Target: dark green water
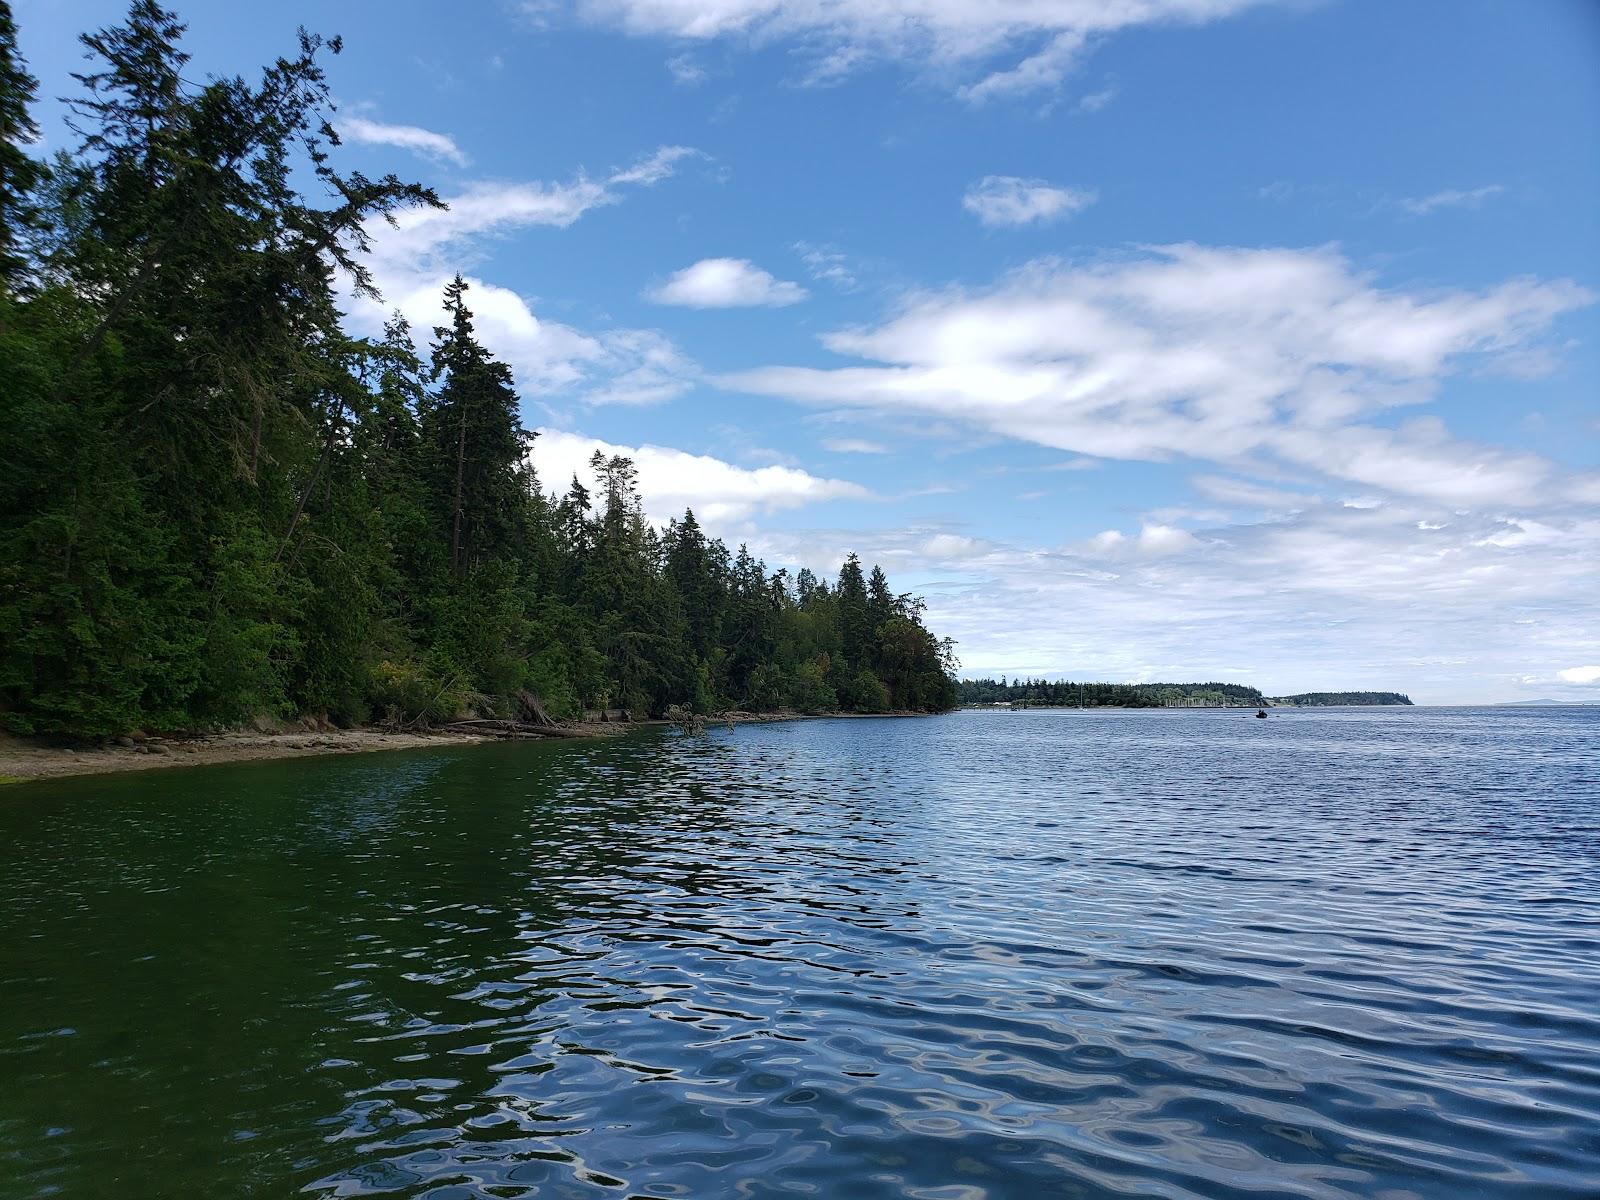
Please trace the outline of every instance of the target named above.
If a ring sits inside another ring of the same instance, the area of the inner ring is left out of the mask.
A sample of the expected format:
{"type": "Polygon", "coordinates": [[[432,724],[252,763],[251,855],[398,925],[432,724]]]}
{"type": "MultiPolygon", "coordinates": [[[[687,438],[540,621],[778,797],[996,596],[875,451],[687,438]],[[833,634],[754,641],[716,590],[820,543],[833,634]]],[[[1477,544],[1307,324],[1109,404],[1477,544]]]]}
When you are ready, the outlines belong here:
{"type": "Polygon", "coordinates": [[[788,723],[686,738],[651,731],[610,743],[491,746],[65,781],[0,790],[0,1197],[763,1197],[1527,1197],[1600,1197],[1600,710],[1329,710],[1276,713],[1265,723],[1236,712],[956,714],[947,718],[788,723]]]}

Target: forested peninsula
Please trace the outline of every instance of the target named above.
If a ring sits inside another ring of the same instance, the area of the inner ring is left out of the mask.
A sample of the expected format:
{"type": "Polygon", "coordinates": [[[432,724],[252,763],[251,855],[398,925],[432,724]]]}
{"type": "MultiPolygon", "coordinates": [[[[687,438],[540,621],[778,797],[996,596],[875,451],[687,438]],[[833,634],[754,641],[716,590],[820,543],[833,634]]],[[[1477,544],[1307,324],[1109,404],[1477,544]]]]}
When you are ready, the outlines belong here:
{"type": "Polygon", "coordinates": [[[958,702],[965,706],[1102,707],[1148,708],[1165,707],[1306,707],[1348,705],[1412,705],[1408,696],[1394,692],[1316,692],[1270,698],[1254,687],[1216,682],[1119,684],[1038,679],[1002,679],[961,679],[958,685],[958,702]]]}
{"type": "Polygon", "coordinates": [[[430,188],[342,169],[324,61],[341,43],[310,35],[254,78],[190,79],[178,19],[150,0],[134,2],[124,24],[83,36],[87,62],[70,107],[79,145],[44,163],[28,154],[35,84],[18,54],[10,5],[0,1],[0,725],[14,733],[89,735],[224,728],[267,715],[415,725],[471,714],[509,716],[532,705],[559,721],[594,709],[657,717],[670,709],[943,710],[956,702],[951,646],[925,628],[922,605],[849,556],[833,581],[777,569],[704,534],[691,511],[661,528],[644,517],[633,463],[618,456],[590,463],[599,486],[538,479],[512,373],[477,338],[468,287],[459,277],[444,292],[445,323],[419,337],[397,314],[379,338],[352,337],[338,307],[343,292],[377,295],[363,259],[374,229],[408,210],[443,206],[430,188]]]}

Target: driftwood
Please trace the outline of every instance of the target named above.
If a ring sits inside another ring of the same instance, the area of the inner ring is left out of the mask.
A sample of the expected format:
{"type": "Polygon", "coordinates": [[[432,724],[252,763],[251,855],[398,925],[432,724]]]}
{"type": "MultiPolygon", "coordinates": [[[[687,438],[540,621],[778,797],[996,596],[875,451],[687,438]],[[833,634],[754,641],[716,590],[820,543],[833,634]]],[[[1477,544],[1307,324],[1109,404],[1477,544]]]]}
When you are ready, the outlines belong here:
{"type": "Polygon", "coordinates": [[[516,695],[521,721],[543,727],[554,727],[556,723],[544,708],[540,697],[522,688],[516,695]]]}
{"type": "Polygon", "coordinates": [[[591,736],[586,733],[565,728],[553,723],[546,725],[514,720],[492,719],[469,719],[450,722],[438,727],[444,730],[473,733],[490,733],[503,738],[538,737],[577,738],[591,736]]]}

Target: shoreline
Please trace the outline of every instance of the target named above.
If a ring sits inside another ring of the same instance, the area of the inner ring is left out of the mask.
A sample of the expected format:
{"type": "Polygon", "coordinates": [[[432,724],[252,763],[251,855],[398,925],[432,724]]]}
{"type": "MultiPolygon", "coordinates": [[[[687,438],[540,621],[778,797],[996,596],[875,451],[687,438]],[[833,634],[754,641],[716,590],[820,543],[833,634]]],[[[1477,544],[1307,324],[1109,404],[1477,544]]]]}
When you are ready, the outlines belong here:
{"type": "MultiPolygon", "coordinates": [[[[432,747],[447,745],[470,745],[503,739],[495,734],[447,730],[393,732],[374,727],[277,732],[232,731],[164,737],[122,738],[108,745],[51,745],[11,735],[0,735],[0,785],[24,783],[39,780],[138,771],[432,747]]],[[[593,732],[564,726],[562,736],[609,736],[616,727],[603,725],[593,732]]]]}
{"type": "MultiPolygon", "coordinates": [[[[264,732],[240,730],[209,733],[117,738],[104,744],[58,744],[0,733],[0,786],[53,779],[150,770],[459,745],[471,745],[504,740],[545,740],[613,737],[633,729],[671,725],[668,721],[654,719],[635,722],[599,722],[556,726],[549,734],[449,729],[397,732],[370,726],[342,729],[327,727],[290,731],[264,732]]],[[[928,716],[933,714],[905,711],[878,713],[804,713],[788,709],[767,713],[732,711],[702,717],[705,727],[815,719],[928,716]]]]}

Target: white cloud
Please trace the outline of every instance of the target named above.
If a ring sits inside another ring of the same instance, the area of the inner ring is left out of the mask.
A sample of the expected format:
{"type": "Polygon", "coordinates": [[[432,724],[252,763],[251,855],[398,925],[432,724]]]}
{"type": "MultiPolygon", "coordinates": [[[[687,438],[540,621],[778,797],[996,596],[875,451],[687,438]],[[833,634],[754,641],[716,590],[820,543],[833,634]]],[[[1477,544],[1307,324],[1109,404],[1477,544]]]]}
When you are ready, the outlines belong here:
{"type": "Polygon", "coordinates": [[[794,249],[806,266],[812,279],[828,283],[842,291],[854,291],[859,282],[845,254],[830,246],[816,246],[802,241],[794,244],[794,249]]]}
{"type": "Polygon", "coordinates": [[[1107,529],[1088,539],[1085,548],[1086,553],[1096,556],[1130,557],[1161,557],[1194,549],[1199,545],[1198,540],[1187,530],[1155,521],[1147,521],[1142,525],[1137,537],[1130,537],[1117,529],[1107,529]]]}
{"type": "Polygon", "coordinates": [[[1451,207],[1470,208],[1480,207],[1484,201],[1506,191],[1503,185],[1495,184],[1468,190],[1443,190],[1421,198],[1408,198],[1399,201],[1400,206],[1414,215],[1426,215],[1438,209],[1451,207]]]}
{"type": "Polygon", "coordinates": [[[646,292],[645,298],[658,304],[697,308],[780,307],[796,303],[806,298],[807,291],[796,283],[780,280],[747,260],[731,258],[707,258],[673,274],[665,283],[646,292]]]}
{"type": "Polygon", "coordinates": [[[453,270],[461,266],[472,240],[501,236],[532,227],[566,228],[594,209],[620,203],[624,195],[619,189],[630,186],[649,187],[671,176],[680,160],[700,155],[699,151],[683,146],[662,146],[630,168],[614,171],[603,180],[593,179],[580,170],[568,181],[476,182],[445,198],[447,209],[414,208],[396,214],[394,226],[377,219],[366,230],[373,243],[374,271],[453,270]]]}
{"type": "MultiPolygon", "coordinates": [[[[486,346],[512,368],[519,389],[528,395],[576,388],[606,354],[599,339],[561,323],[540,319],[520,294],[477,278],[467,277],[469,290],[464,301],[473,314],[477,334],[486,346]]],[[[435,327],[446,323],[441,294],[451,277],[441,274],[409,277],[403,290],[392,285],[385,288],[385,304],[402,311],[420,341],[426,343],[435,327]]]]}
{"type": "Polygon", "coordinates": [[[830,438],[823,441],[824,448],[836,453],[847,453],[875,455],[889,453],[889,448],[883,444],[863,439],[849,438],[830,438]]]}
{"type": "Polygon", "coordinates": [[[1257,510],[1291,513],[1296,512],[1317,501],[1317,497],[1284,489],[1265,486],[1251,481],[1219,476],[1197,476],[1191,482],[1202,495],[1225,504],[1257,510]]]}
{"type": "Polygon", "coordinates": [[[927,538],[919,547],[921,553],[930,559],[947,561],[971,559],[986,552],[988,544],[969,537],[947,533],[938,533],[927,538]]]}
{"type": "Polygon", "coordinates": [[[1381,288],[1333,250],[1255,250],[1178,245],[1150,249],[1132,258],[1086,264],[1040,260],[978,293],[957,288],[910,295],[884,323],[826,334],[824,345],[867,364],[824,368],[771,366],[723,377],[721,386],[827,406],[865,409],[899,418],[936,418],[1063,450],[1111,458],[1158,460],[1180,455],[1227,465],[1270,462],[1375,489],[1470,505],[1530,501],[1551,485],[1555,468],[1537,456],[1454,440],[1437,420],[1423,417],[1395,426],[1376,422],[1399,406],[1426,403],[1452,371],[1522,353],[1548,335],[1555,318],[1594,299],[1571,281],[1514,280],[1479,291],[1381,288]]]}
{"type": "MultiPolygon", "coordinates": [[[[569,325],[540,318],[528,300],[512,290],[468,276],[467,307],[472,311],[477,332],[484,345],[511,367],[519,390],[525,396],[565,395],[590,404],[646,405],[668,401],[693,388],[700,370],[663,335],[653,330],[623,329],[586,333],[569,325]]],[[[385,289],[385,303],[405,314],[419,340],[425,343],[434,328],[446,322],[441,297],[449,276],[413,276],[405,290],[385,289]]],[[[373,310],[370,320],[382,315],[373,310]]]]}
{"type": "Polygon", "coordinates": [[[662,523],[691,507],[703,523],[714,529],[761,512],[791,509],[835,499],[868,499],[872,493],[859,485],[841,480],[818,477],[798,468],[774,465],[751,469],[740,467],[717,458],[654,445],[629,447],[558,430],[541,429],[533,447],[533,462],[544,488],[563,493],[574,474],[593,492],[596,483],[587,463],[596,449],[607,457],[621,455],[632,459],[638,470],[638,486],[647,516],[662,523]]]}
{"type": "Polygon", "coordinates": [[[470,284],[467,301],[484,344],[510,366],[523,396],[564,396],[594,404],[650,404],[668,400],[691,389],[700,372],[664,335],[652,330],[618,329],[588,332],[538,316],[530,298],[470,274],[485,255],[487,242],[533,228],[565,229],[592,210],[622,202],[627,187],[649,187],[669,177],[679,162],[701,154],[692,148],[667,145],[598,181],[581,172],[566,182],[479,182],[447,198],[448,210],[415,209],[397,214],[394,226],[375,220],[367,230],[373,249],[367,261],[383,298],[381,305],[363,297],[346,296],[354,325],[369,333],[378,331],[390,310],[398,308],[411,323],[419,344],[426,344],[433,328],[443,322],[442,291],[451,276],[460,271],[470,284]]]}
{"type": "Polygon", "coordinates": [[[1273,692],[1357,688],[1404,690],[1421,702],[1479,702],[1558,693],[1546,689],[1600,683],[1600,667],[1572,667],[1557,680],[1524,680],[1527,662],[1600,661],[1600,633],[1595,596],[1600,593],[1600,520],[1582,510],[1540,515],[1561,538],[1499,545],[1491,537],[1507,523],[1490,516],[1449,517],[1430,504],[1397,503],[1370,510],[1300,496],[1300,511],[1265,523],[1215,525],[1184,530],[1146,518],[1136,534],[1113,529],[1080,543],[1059,546],[1009,545],[973,539],[959,524],[877,530],[793,530],[752,537],[752,547],[772,561],[834,571],[846,550],[883,565],[897,588],[918,590],[928,598],[930,627],[955,639],[969,673],[1063,672],[1093,679],[1167,678],[1210,679],[1246,663],[1243,680],[1273,692]],[[1427,532],[1417,527],[1425,516],[1440,517],[1427,532]]]}
{"type": "Polygon", "coordinates": [[[680,352],[671,340],[655,330],[620,329],[597,335],[607,355],[601,360],[608,376],[583,393],[583,399],[589,404],[649,405],[669,401],[691,389],[700,376],[700,367],[680,352]]]}
{"type": "Polygon", "coordinates": [[[666,65],[675,82],[683,86],[692,87],[704,82],[707,76],[705,69],[688,54],[680,54],[668,59],[666,65]]]}
{"type": "Polygon", "coordinates": [[[1112,85],[1098,91],[1084,95],[1078,101],[1074,107],[1075,111],[1083,113],[1096,113],[1108,106],[1118,95],[1119,89],[1112,85]]]}
{"type": "Polygon", "coordinates": [[[608,179],[608,183],[614,185],[628,184],[642,186],[651,186],[675,174],[677,163],[685,159],[706,157],[704,153],[694,148],[680,145],[667,145],[661,147],[631,167],[613,172],[608,179]]]}
{"type": "Polygon", "coordinates": [[[1085,50],[1088,35],[1078,30],[1070,30],[1055,36],[1013,67],[993,72],[974,83],[961,88],[958,93],[962,98],[975,103],[1055,88],[1077,63],[1085,50]]]}
{"type": "Polygon", "coordinates": [[[824,82],[878,60],[914,62],[944,76],[979,75],[957,91],[972,102],[1056,86],[1094,39],[1135,27],[1170,24],[1199,24],[1221,19],[1274,0],[997,0],[982,4],[962,0],[575,0],[574,8],[583,21],[635,35],[702,41],[728,38],[753,45],[794,39],[813,56],[808,82],[824,82]]]}
{"type": "Polygon", "coordinates": [[[1165,555],[1177,553],[1193,548],[1197,543],[1197,539],[1186,530],[1167,525],[1155,523],[1148,523],[1142,526],[1139,537],[1140,551],[1148,555],[1165,555]]]}
{"type": "Polygon", "coordinates": [[[970,186],[962,199],[963,208],[977,216],[981,223],[990,227],[1013,227],[1037,223],[1047,223],[1074,215],[1095,202],[1095,192],[1057,186],[1038,179],[991,175],[970,186]]]}
{"type": "Polygon", "coordinates": [[[435,161],[446,161],[463,167],[469,164],[469,158],[448,135],[409,125],[387,124],[356,115],[346,115],[337,120],[337,130],[344,140],[367,144],[392,146],[404,149],[435,161]]]}

